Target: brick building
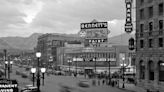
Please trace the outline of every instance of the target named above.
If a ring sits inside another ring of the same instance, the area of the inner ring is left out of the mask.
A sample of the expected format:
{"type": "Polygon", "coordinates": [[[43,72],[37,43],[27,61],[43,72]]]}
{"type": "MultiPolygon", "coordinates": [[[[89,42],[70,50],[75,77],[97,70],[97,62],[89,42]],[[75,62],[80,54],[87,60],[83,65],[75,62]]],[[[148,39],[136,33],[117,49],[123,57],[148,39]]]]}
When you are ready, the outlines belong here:
{"type": "Polygon", "coordinates": [[[137,78],[138,86],[144,87],[145,89],[154,90],[159,90],[160,92],[164,92],[164,39],[164,22],[163,24],[164,16],[164,0],[136,0],[136,48],[137,46],[136,51],[137,71],[137,78]]]}

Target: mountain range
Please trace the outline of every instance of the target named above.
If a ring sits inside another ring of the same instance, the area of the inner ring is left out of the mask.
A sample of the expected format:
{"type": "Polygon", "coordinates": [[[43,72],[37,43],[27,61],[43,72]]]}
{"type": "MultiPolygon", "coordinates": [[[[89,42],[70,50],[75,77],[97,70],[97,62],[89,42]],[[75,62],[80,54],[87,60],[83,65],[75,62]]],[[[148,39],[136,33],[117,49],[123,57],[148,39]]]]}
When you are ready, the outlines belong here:
{"type": "MultiPolygon", "coordinates": [[[[14,53],[22,51],[29,51],[34,49],[35,46],[36,48],[37,42],[37,38],[41,35],[43,34],[40,33],[35,33],[30,36],[28,37],[0,37],[0,52],[4,51],[3,50],[3,49],[7,49],[8,51],[12,53],[12,52],[14,53]]],[[[128,45],[128,41],[130,37],[134,37],[134,34],[127,34],[126,33],[116,36],[108,38],[108,42],[109,44],[120,45],[128,45]]],[[[55,34],[69,36],[73,37],[77,37],[79,35],[73,34],[63,34],[53,33],[55,34]]]]}

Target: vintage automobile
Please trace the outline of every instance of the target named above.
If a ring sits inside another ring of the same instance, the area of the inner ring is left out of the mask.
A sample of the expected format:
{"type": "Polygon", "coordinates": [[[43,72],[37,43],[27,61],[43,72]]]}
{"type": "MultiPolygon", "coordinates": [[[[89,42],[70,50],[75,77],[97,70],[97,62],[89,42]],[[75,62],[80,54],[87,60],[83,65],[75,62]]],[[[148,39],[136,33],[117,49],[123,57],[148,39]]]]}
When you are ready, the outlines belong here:
{"type": "Polygon", "coordinates": [[[37,92],[37,87],[36,87],[32,85],[26,85],[25,87],[21,89],[21,92],[37,92]]]}

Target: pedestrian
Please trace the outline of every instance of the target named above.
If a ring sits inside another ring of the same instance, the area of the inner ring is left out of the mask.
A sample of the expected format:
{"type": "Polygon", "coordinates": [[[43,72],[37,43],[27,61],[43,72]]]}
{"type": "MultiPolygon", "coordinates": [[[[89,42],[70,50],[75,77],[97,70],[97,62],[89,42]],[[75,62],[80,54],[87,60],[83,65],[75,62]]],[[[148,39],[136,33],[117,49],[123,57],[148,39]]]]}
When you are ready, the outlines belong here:
{"type": "Polygon", "coordinates": [[[92,85],[95,86],[96,86],[96,80],[92,80],[92,85]]]}
{"type": "Polygon", "coordinates": [[[98,85],[100,85],[100,79],[98,79],[98,85]]]}
{"type": "Polygon", "coordinates": [[[104,86],[105,81],[103,78],[102,83],[104,86]]]}

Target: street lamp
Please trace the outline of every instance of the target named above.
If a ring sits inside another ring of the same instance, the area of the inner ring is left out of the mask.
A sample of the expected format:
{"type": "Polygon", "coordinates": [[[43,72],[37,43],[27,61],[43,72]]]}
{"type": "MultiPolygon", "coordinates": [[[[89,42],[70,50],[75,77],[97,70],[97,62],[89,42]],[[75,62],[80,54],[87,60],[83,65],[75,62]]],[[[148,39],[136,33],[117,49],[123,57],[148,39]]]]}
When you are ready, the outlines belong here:
{"type": "Polygon", "coordinates": [[[8,60],[10,61],[5,61],[5,78],[7,78],[7,74],[6,72],[8,69],[8,78],[10,81],[10,75],[11,69],[13,62],[14,61],[12,61],[8,60]]]}
{"type": "Polygon", "coordinates": [[[97,67],[96,62],[97,58],[95,58],[97,57],[93,58],[94,64],[94,69],[95,67],[94,71],[95,70],[94,76],[96,79],[96,65],[97,67]]]}
{"type": "Polygon", "coordinates": [[[31,72],[33,76],[32,82],[33,80],[33,85],[34,87],[35,80],[35,76],[34,75],[36,71],[36,68],[31,68],[31,72]]]}
{"type": "Polygon", "coordinates": [[[107,84],[110,84],[111,80],[110,75],[111,77],[110,72],[110,57],[108,58],[106,58],[106,62],[108,63],[108,74],[109,72],[108,77],[109,83],[107,84]]]}
{"type": "Polygon", "coordinates": [[[74,59],[73,57],[73,60],[75,64],[75,78],[77,75],[77,55],[74,59]]]}
{"type": "Polygon", "coordinates": [[[69,59],[67,60],[69,61],[67,61],[69,65],[69,75],[71,75],[70,66],[72,61],[69,59]]]}
{"type": "Polygon", "coordinates": [[[9,70],[13,71],[12,70],[13,61],[10,61],[11,69],[9,70]]]}
{"type": "Polygon", "coordinates": [[[36,53],[37,61],[38,61],[37,64],[38,68],[37,66],[37,92],[40,92],[40,69],[39,71],[40,65],[39,60],[41,56],[41,53],[39,52],[36,53]]]}
{"type": "Polygon", "coordinates": [[[125,88],[124,81],[125,80],[124,77],[124,63],[125,57],[122,57],[123,63],[123,83],[122,88],[125,88]]]}
{"type": "Polygon", "coordinates": [[[44,86],[44,75],[46,71],[46,68],[41,68],[42,76],[43,81],[42,79],[43,82],[42,82],[44,86]]]}

